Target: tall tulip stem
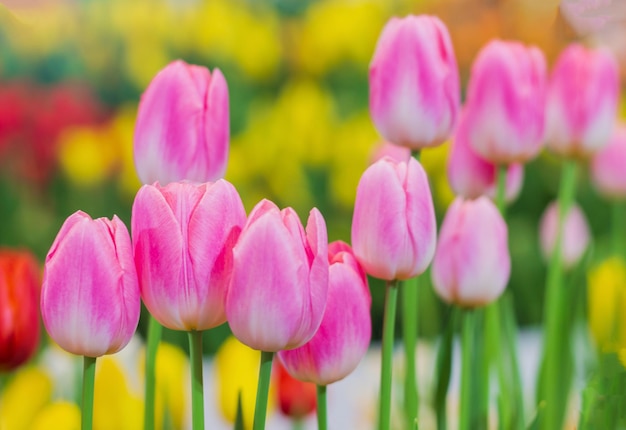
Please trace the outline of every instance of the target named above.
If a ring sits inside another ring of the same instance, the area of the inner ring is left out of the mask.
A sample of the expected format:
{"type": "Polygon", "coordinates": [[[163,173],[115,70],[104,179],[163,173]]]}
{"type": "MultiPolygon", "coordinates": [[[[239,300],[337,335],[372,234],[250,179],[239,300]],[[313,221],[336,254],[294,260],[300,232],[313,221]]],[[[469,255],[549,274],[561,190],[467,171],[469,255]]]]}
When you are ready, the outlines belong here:
{"type": "Polygon", "coordinates": [[[612,249],[614,254],[622,258],[626,257],[624,248],[624,241],[626,240],[624,236],[625,230],[626,205],[626,201],[621,200],[615,200],[612,204],[612,249]]]}
{"type": "Polygon", "coordinates": [[[317,385],[317,412],[318,430],[327,430],[327,387],[324,385],[317,385]]]}
{"type": "Polygon", "coordinates": [[[203,388],[202,350],[202,331],[194,331],[188,331],[189,345],[189,349],[191,368],[192,407],[192,424],[193,430],[204,430],[204,411],[203,388]]]}
{"type": "Polygon", "coordinates": [[[156,357],[162,333],[162,327],[151,314],[149,317],[149,324],[147,338],[147,349],[145,361],[145,393],[144,416],[144,430],[155,430],[155,399],[156,377],[156,357]]]}
{"type": "Polygon", "coordinates": [[[81,426],[81,430],[92,430],[93,418],[94,390],[96,363],[96,358],[92,357],[84,356],[83,376],[82,399],[81,426]]]}
{"type": "Polygon", "coordinates": [[[462,322],[462,354],[461,373],[460,416],[460,421],[459,430],[469,430],[475,427],[472,418],[474,412],[472,409],[473,397],[476,393],[476,384],[477,382],[475,373],[477,369],[473,369],[474,345],[476,330],[475,311],[471,310],[466,310],[462,322]]]}
{"type": "Polygon", "coordinates": [[[401,294],[402,308],[403,338],[405,357],[404,401],[404,411],[407,424],[407,429],[411,427],[414,421],[417,416],[419,396],[417,387],[416,372],[416,344],[418,333],[417,326],[418,322],[417,313],[419,278],[416,277],[403,282],[401,294]]]}
{"type": "Polygon", "coordinates": [[[396,281],[388,281],[386,285],[385,303],[383,327],[381,370],[381,384],[380,397],[379,420],[378,430],[389,430],[390,426],[391,410],[392,363],[394,339],[398,287],[396,281]]]}
{"type": "Polygon", "coordinates": [[[253,430],[263,430],[265,427],[269,389],[271,376],[272,364],[274,353],[270,352],[262,351],[259,372],[255,410],[253,426],[253,430]]]}

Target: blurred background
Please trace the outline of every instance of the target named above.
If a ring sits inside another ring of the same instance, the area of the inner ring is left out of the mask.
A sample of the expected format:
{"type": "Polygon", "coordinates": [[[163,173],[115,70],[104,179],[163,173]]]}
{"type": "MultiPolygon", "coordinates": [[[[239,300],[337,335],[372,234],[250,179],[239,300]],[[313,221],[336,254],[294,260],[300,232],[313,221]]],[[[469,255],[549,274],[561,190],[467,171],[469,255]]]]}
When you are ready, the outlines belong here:
{"type": "MultiPolygon", "coordinates": [[[[540,46],[551,64],[564,45],[576,39],[608,45],[619,57],[623,72],[626,64],[626,2],[582,0],[454,0],[205,0],[12,0],[0,6],[0,245],[33,250],[41,264],[64,218],[80,208],[94,217],[118,214],[129,226],[131,206],[139,185],[132,159],[132,138],[138,99],[156,72],[175,58],[222,70],[229,84],[231,115],[231,153],[226,177],[237,187],[248,211],[262,198],[272,199],[280,206],[293,206],[303,219],[314,205],[326,216],[330,240],[350,240],[350,225],[357,182],[379,140],[368,114],[367,70],[379,32],[390,16],[422,13],[437,14],[449,27],[461,72],[462,86],[466,84],[472,60],[480,48],[491,38],[515,39],[540,46]]],[[[512,288],[518,320],[523,326],[539,323],[543,312],[545,265],[539,252],[537,223],[545,207],[556,195],[560,163],[545,153],[527,166],[522,194],[510,210],[510,243],[513,259],[512,288]]],[[[583,174],[577,197],[590,222],[595,244],[591,259],[601,258],[608,242],[609,206],[589,186],[583,174]]],[[[422,159],[430,177],[439,221],[453,196],[447,184],[445,167],[448,143],[439,148],[425,151],[422,159]]],[[[420,335],[426,338],[437,336],[449,312],[427,287],[420,290],[420,335]]],[[[383,286],[372,280],[374,337],[381,338],[383,286]]],[[[205,338],[206,352],[213,351],[228,330],[223,326],[221,334],[205,338]]],[[[572,282],[584,282],[585,267],[570,275],[572,282]]],[[[164,338],[177,340],[169,331],[164,338]]]]}

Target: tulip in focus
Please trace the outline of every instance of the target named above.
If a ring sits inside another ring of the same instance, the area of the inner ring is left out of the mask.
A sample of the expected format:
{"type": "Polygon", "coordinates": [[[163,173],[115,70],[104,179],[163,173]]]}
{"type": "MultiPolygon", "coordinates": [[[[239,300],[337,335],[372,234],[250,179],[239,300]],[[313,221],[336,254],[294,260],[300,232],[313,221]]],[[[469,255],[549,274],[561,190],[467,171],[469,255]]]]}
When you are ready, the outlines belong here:
{"type": "MultiPolygon", "coordinates": [[[[492,199],[496,198],[497,180],[497,166],[478,155],[472,148],[468,140],[465,116],[462,114],[459,121],[447,163],[447,174],[450,185],[456,194],[466,198],[473,199],[485,194],[492,199]]],[[[506,177],[505,199],[509,203],[516,198],[521,190],[523,179],[523,166],[517,162],[508,166],[506,177]]]]}
{"type": "Polygon", "coordinates": [[[599,193],[606,197],[622,199],[626,198],[626,125],[623,124],[618,127],[616,127],[607,145],[598,151],[591,160],[590,167],[591,178],[592,182],[599,193]]]}
{"type": "Polygon", "coordinates": [[[295,421],[302,420],[315,411],[317,402],[316,395],[316,385],[309,382],[304,382],[293,377],[289,373],[283,366],[279,360],[274,367],[275,373],[276,388],[279,406],[281,413],[295,421]]]}
{"type": "MultiPolygon", "coordinates": [[[[574,204],[569,210],[565,219],[564,226],[562,230],[561,249],[563,266],[568,269],[576,265],[586,250],[590,240],[590,234],[588,224],[585,215],[579,206],[574,204]]],[[[554,251],[556,241],[558,222],[558,206],[556,202],[552,202],[546,209],[543,214],[540,221],[540,242],[542,251],[545,258],[548,260],[554,251]]]]}
{"type": "Polygon", "coordinates": [[[449,207],[441,227],[440,235],[432,267],[432,278],[435,290],[444,301],[463,307],[476,307],[486,305],[496,300],[504,290],[509,280],[511,264],[508,246],[508,231],[506,223],[492,201],[483,196],[473,200],[465,200],[459,197],[449,207]]]}
{"type": "Polygon", "coordinates": [[[616,60],[610,51],[601,49],[590,49],[578,44],[571,44],[559,56],[553,70],[549,86],[546,113],[546,135],[548,147],[556,153],[571,157],[587,157],[600,149],[607,144],[613,130],[616,116],[619,92],[619,68],[616,60]]]}
{"type": "Polygon", "coordinates": [[[544,134],[546,87],[547,83],[545,58],[537,47],[527,47],[520,43],[495,40],[486,45],[479,53],[473,64],[468,85],[466,108],[467,134],[470,144],[477,154],[493,163],[500,164],[508,164],[528,161],[538,154],[543,144],[544,134]]]}
{"type": "Polygon", "coordinates": [[[448,30],[438,18],[424,15],[418,16],[411,15],[404,18],[393,18],[385,25],[378,40],[374,55],[370,64],[369,77],[370,94],[369,99],[370,111],[374,124],[381,135],[388,141],[417,150],[426,147],[437,146],[447,139],[454,126],[460,102],[460,88],[458,67],[448,30]]]}
{"type": "Polygon", "coordinates": [[[199,331],[215,327],[227,321],[224,306],[233,264],[232,249],[245,222],[245,210],[236,189],[227,181],[219,180],[214,183],[197,184],[186,182],[175,182],[163,187],[157,184],[143,186],[137,194],[132,211],[132,230],[135,264],[137,268],[142,298],[147,308],[157,321],[170,329],[188,331],[194,330],[199,331]]]}
{"type": "Polygon", "coordinates": [[[370,314],[371,298],[365,273],[357,261],[349,245],[340,241],[330,243],[328,257],[330,262],[328,298],[322,322],[318,330],[311,340],[299,348],[279,352],[278,356],[289,373],[300,380],[313,382],[318,385],[325,386],[344,378],[354,370],[367,351],[371,338],[371,319],[370,314]]]}
{"type": "Polygon", "coordinates": [[[253,209],[233,251],[233,267],[232,280],[226,297],[226,314],[233,334],[243,343],[254,349],[270,352],[299,347],[310,340],[320,325],[326,304],[328,287],[328,246],[326,225],[323,216],[316,208],[311,210],[305,231],[294,209],[288,208],[281,210],[273,203],[263,199],[253,209]]]}
{"type": "Polygon", "coordinates": [[[24,363],[34,354],[39,342],[39,324],[40,271],[38,265],[34,258],[28,251],[0,250],[0,372],[12,370],[24,363]]]}
{"type": "Polygon", "coordinates": [[[41,311],[44,324],[51,338],[65,350],[74,354],[95,357],[118,352],[129,342],[137,327],[140,313],[140,299],[137,275],[133,261],[130,238],[126,227],[116,215],[112,220],[101,218],[94,220],[81,210],[68,217],[62,226],[46,258],[43,284],[41,292],[41,311]]]}
{"type": "Polygon", "coordinates": [[[224,176],[228,156],[229,134],[229,100],[227,84],[220,70],[216,69],[211,73],[207,68],[187,64],[181,60],[172,62],[156,75],[142,96],[139,106],[134,137],[134,156],[137,173],[142,183],[151,184],[157,181],[163,184],[184,180],[199,182],[214,181],[224,176]]]}
{"type": "Polygon", "coordinates": [[[385,157],[370,166],[362,175],[358,185],[353,217],[351,237],[353,249],[357,259],[368,274],[384,280],[405,280],[423,273],[430,263],[434,254],[436,238],[436,223],[433,203],[426,173],[419,162],[412,158],[406,162],[401,162],[385,157]]]}

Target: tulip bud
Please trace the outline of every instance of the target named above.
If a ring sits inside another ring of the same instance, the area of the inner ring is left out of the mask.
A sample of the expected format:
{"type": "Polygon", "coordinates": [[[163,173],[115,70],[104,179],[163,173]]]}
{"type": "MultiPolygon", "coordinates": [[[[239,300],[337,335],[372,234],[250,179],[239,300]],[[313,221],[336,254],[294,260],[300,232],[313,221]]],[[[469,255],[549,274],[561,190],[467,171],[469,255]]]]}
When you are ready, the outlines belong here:
{"type": "Polygon", "coordinates": [[[353,218],[351,235],[354,252],[358,260],[368,274],[384,280],[408,279],[424,272],[430,263],[434,254],[436,238],[436,222],[433,203],[426,173],[419,162],[412,158],[406,162],[400,162],[386,157],[369,166],[363,174],[358,185],[353,218]]]}
{"type": "MultiPolygon", "coordinates": [[[[497,166],[478,155],[471,147],[468,140],[465,116],[461,115],[451,148],[447,164],[447,174],[450,185],[456,194],[466,198],[473,199],[485,194],[492,199],[495,198],[497,186],[497,166]]],[[[523,180],[523,166],[517,162],[508,166],[506,177],[506,186],[505,197],[507,202],[513,201],[518,195],[521,189],[523,180]]]]}
{"type": "Polygon", "coordinates": [[[92,357],[118,352],[129,342],[137,327],[140,313],[140,297],[136,271],[133,262],[130,238],[126,227],[116,215],[110,220],[103,218],[94,220],[83,212],[79,211],[68,217],[62,226],[46,258],[41,297],[41,310],[44,324],[50,336],[57,344],[70,353],[92,357]]]}
{"type": "Polygon", "coordinates": [[[617,61],[608,50],[590,50],[578,44],[572,44],[565,49],[558,58],[553,70],[548,91],[546,114],[546,135],[548,147],[556,153],[567,156],[587,157],[606,145],[613,130],[617,111],[619,88],[619,74],[617,61]]]}
{"type": "Polygon", "coordinates": [[[511,263],[508,247],[508,231],[506,223],[492,201],[484,196],[474,200],[455,199],[448,209],[441,227],[440,236],[432,267],[432,278],[435,290],[444,301],[463,307],[474,307],[486,305],[496,300],[504,290],[509,280],[511,263]]]}
{"type": "Polygon", "coordinates": [[[277,391],[278,403],[282,414],[297,421],[304,419],[308,415],[315,411],[317,402],[316,393],[316,385],[309,382],[304,382],[293,377],[289,373],[283,366],[280,361],[276,361],[274,366],[277,391]]]}
{"type": "Polygon", "coordinates": [[[40,270],[33,256],[27,251],[0,250],[0,371],[10,371],[24,363],[33,355],[39,343],[39,322],[40,270]]]}
{"type": "Polygon", "coordinates": [[[528,161],[538,154],[543,144],[546,89],[546,65],[544,56],[538,48],[525,46],[520,43],[495,40],[486,45],[479,53],[472,67],[468,87],[466,107],[467,133],[470,144],[477,154],[497,165],[528,161]]]}
{"type": "MultiPolygon", "coordinates": [[[[574,204],[570,208],[565,218],[561,239],[562,264],[566,268],[571,268],[578,262],[583,255],[588,245],[590,238],[590,234],[588,224],[585,215],[578,205],[574,204]]],[[[542,251],[545,258],[549,259],[553,252],[556,244],[559,213],[558,202],[552,202],[546,209],[543,214],[540,221],[540,242],[542,251]]]]}
{"type": "Polygon", "coordinates": [[[311,210],[305,231],[295,211],[289,207],[280,211],[275,204],[263,199],[252,211],[233,250],[234,261],[232,279],[226,298],[226,314],[233,334],[243,343],[254,349],[271,352],[295,348],[304,344],[314,335],[320,325],[326,304],[328,285],[328,247],[326,225],[321,213],[315,208],[311,210]]]}
{"type": "Polygon", "coordinates": [[[132,231],[135,263],[138,272],[142,299],[149,311],[159,323],[171,329],[187,331],[204,330],[218,326],[226,321],[224,305],[232,270],[232,249],[243,227],[246,217],[243,204],[235,188],[228,182],[222,179],[214,183],[195,184],[186,182],[171,183],[164,187],[157,185],[144,185],[137,194],[132,210],[132,231]]]}
{"type": "Polygon", "coordinates": [[[278,352],[278,356],[291,375],[303,381],[309,381],[321,385],[327,385],[344,378],[354,370],[367,351],[371,337],[371,321],[370,314],[371,298],[365,273],[357,261],[349,245],[343,242],[334,242],[329,245],[329,285],[326,309],[320,327],[311,340],[299,348],[291,350],[278,352]]]}
{"type": "Polygon", "coordinates": [[[615,129],[607,145],[596,153],[592,159],[590,165],[591,180],[598,192],[606,197],[623,199],[626,198],[626,159],[626,125],[623,124],[615,129]]]}
{"type": "Polygon", "coordinates": [[[134,137],[134,156],[137,173],[142,183],[151,184],[157,181],[163,184],[185,180],[200,182],[214,181],[224,176],[227,162],[229,139],[229,101],[227,84],[219,68],[212,72],[201,66],[189,65],[182,61],[176,61],[169,64],[156,75],[142,96],[139,104],[134,137]]]}
{"type": "Polygon", "coordinates": [[[370,91],[369,104],[373,121],[378,131],[385,139],[397,144],[415,149],[436,146],[445,141],[451,132],[455,122],[460,102],[460,91],[459,74],[455,56],[449,34],[444,24],[436,17],[423,15],[417,16],[411,15],[401,19],[393,17],[385,26],[380,36],[370,65],[369,78],[370,91]]]}

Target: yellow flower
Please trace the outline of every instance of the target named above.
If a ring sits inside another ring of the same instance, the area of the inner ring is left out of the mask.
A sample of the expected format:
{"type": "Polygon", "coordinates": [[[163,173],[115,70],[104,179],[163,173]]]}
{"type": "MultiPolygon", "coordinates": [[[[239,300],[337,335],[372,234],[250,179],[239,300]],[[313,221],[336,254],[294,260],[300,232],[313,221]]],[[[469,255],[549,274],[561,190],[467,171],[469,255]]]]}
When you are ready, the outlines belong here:
{"type": "Polygon", "coordinates": [[[59,430],[80,430],[81,426],[81,412],[79,408],[76,404],[65,401],[58,401],[46,405],[36,416],[32,425],[31,430],[48,430],[52,429],[59,430]]]}
{"type": "Polygon", "coordinates": [[[136,172],[133,155],[133,138],[137,106],[135,105],[123,105],[117,112],[110,125],[112,136],[117,145],[117,151],[119,155],[119,173],[118,180],[121,191],[130,196],[134,196],[141,185],[136,172]]]}
{"type": "Polygon", "coordinates": [[[626,264],[618,257],[611,257],[588,272],[588,310],[590,331],[597,345],[602,351],[609,352],[616,351],[626,346],[626,264]]]}
{"type": "Polygon", "coordinates": [[[52,386],[52,381],[48,374],[38,368],[32,367],[21,367],[14,375],[5,388],[0,399],[0,429],[5,430],[31,430],[34,417],[51,400],[52,386]]]}
{"type": "Polygon", "coordinates": [[[190,371],[187,356],[181,349],[173,345],[161,341],[157,352],[156,369],[156,420],[159,427],[167,420],[170,424],[165,428],[180,429],[185,428],[185,422],[187,407],[190,404],[188,400],[188,380],[190,371]]]}
{"type": "MultiPolygon", "coordinates": [[[[253,421],[260,359],[260,352],[252,349],[241,343],[235,337],[230,337],[222,344],[215,357],[215,367],[217,382],[218,397],[221,410],[225,418],[231,422],[235,421],[239,393],[241,393],[241,398],[244,424],[246,429],[251,429],[253,421]]],[[[268,399],[268,410],[273,410],[274,404],[274,386],[272,382],[268,399]]]]}

